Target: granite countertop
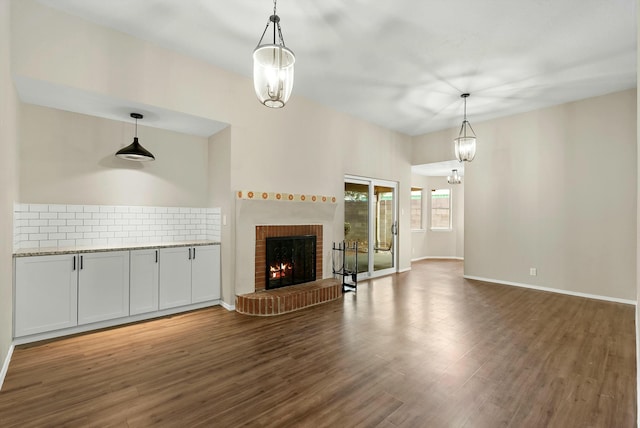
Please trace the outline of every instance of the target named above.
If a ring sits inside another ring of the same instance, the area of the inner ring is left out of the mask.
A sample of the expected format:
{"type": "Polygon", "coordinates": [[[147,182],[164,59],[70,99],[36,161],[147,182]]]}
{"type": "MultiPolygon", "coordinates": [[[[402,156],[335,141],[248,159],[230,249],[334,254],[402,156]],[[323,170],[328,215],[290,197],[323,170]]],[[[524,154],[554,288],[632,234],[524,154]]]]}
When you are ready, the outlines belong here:
{"type": "Polygon", "coordinates": [[[13,257],[43,256],[46,255],[58,255],[97,252],[103,252],[125,250],[137,250],[144,249],[167,248],[193,246],[216,245],[220,245],[220,241],[202,240],[175,242],[155,243],[146,243],[130,244],[89,246],[69,247],[32,248],[20,249],[13,253],[13,257]]]}

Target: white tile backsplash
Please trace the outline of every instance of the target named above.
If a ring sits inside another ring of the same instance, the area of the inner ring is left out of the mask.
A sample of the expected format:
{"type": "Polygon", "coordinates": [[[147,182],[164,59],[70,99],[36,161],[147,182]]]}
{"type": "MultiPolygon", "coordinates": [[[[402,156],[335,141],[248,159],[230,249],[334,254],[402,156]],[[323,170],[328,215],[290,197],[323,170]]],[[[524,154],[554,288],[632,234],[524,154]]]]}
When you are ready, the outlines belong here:
{"type": "Polygon", "coordinates": [[[199,240],[220,240],[221,228],[221,208],[116,206],[85,205],[41,204],[14,203],[14,250],[27,248],[62,247],[90,245],[111,245],[199,240]]]}

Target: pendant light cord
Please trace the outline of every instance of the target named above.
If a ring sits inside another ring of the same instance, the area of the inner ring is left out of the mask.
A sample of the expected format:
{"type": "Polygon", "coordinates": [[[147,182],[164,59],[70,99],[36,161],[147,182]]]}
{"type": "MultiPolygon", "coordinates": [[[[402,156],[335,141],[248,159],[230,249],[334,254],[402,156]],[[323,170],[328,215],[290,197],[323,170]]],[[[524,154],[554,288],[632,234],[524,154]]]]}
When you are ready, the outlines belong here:
{"type": "Polygon", "coordinates": [[[134,117],[135,121],[135,136],[137,139],[137,120],[139,119],[135,118],[134,117]]]}

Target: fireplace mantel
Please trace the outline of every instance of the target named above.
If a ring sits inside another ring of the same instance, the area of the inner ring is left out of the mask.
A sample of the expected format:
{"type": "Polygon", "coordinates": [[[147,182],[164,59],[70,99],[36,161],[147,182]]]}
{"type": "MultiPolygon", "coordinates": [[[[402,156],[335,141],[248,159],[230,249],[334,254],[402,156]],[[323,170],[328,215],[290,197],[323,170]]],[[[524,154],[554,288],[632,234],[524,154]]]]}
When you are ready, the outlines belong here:
{"type": "MultiPolygon", "coordinates": [[[[256,251],[256,226],[286,226],[317,225],[322,226],[318,242],[335,242],[337,234],[342,230],[342,226],[335,224],[336,210],[338,204],[332,201],[332,197],[325,196],[325,202],[322,202],[322,196],[316,194],[316,202],[308,202],[310,195],[306,195],[303,202],[300,194],[289,201],[288,194],[282,192],[277,200],[277,193],[273,193],[273,199],[267,194],[264,199],[260,193],[260,199],[250,198],[243,192],[241,198],[239,190],[236,194],[235,207],[235,250],[236,254],[235,279],[235,294],[238,295],[256,292],[256,270],[255,265],[256,251]],[[282,201],[284,195],[288,201],[282,201]]],[[[331,276],[330,256],[324,253],[324,248],[318,255],[322,254],[321,269],[316,270],[322,274],[318,279],[331,276]]]]}

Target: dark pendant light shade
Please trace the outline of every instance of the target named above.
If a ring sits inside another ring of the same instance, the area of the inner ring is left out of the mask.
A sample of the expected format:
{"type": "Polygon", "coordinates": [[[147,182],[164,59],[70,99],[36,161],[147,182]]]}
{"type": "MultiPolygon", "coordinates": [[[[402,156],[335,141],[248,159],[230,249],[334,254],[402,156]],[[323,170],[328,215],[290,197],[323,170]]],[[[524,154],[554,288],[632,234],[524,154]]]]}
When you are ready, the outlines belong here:
{"type": "Polygon", "coordinates": [[[123,148],[117,152],[115,156],[124,159],[134,161],[152,161],[156,159],[153,154],[147,150],[139,143],[137,135],[137,120],[143,118],[143,115],[138,113],[131,113],[130,116],[136,120],[135,136],[133,142],[129,145],[123,148]]]}

